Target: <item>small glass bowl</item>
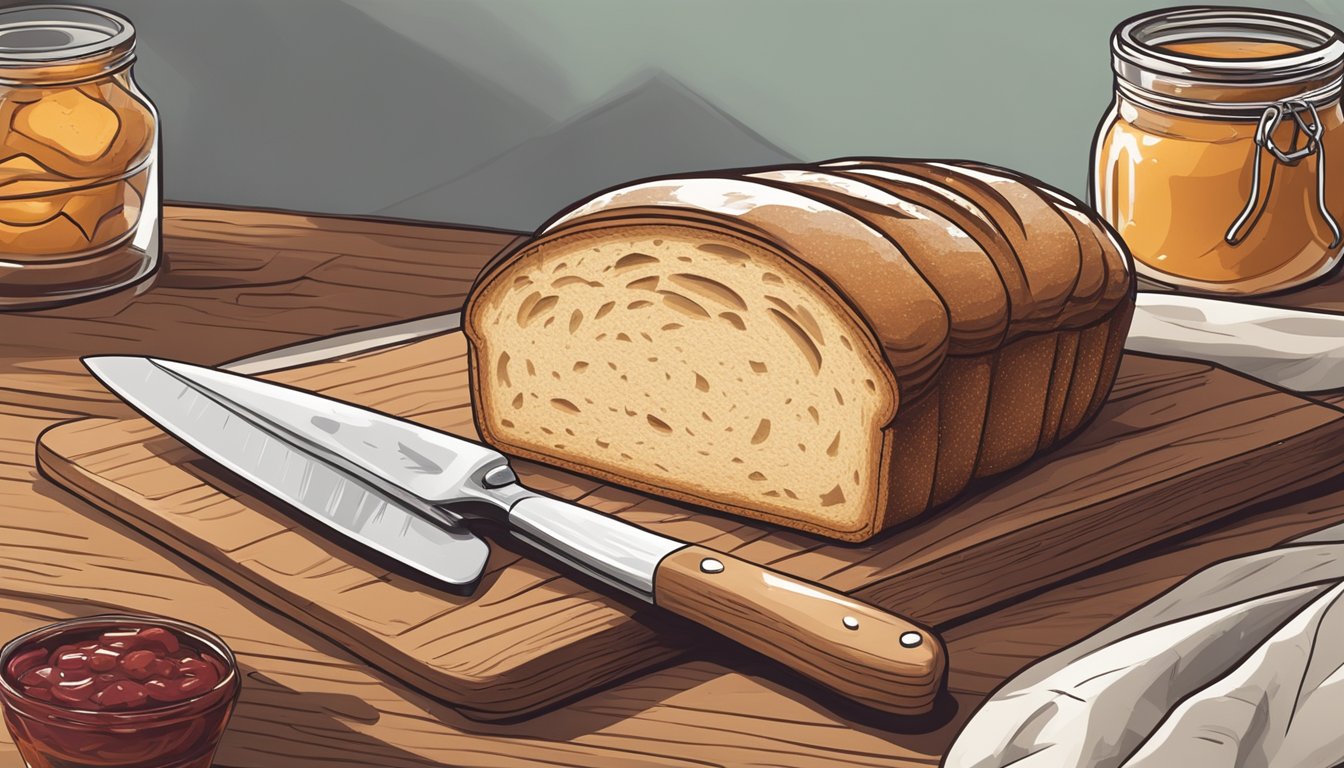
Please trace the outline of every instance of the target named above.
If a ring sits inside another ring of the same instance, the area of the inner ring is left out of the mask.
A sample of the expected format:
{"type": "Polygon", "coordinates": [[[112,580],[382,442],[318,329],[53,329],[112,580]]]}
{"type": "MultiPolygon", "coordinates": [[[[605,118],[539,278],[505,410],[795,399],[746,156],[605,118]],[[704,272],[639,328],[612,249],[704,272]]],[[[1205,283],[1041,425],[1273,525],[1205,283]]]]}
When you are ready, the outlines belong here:
{"type": "Polygon", "coordinates": [[[240,692],[240,675],[234,655],[220,637],[195,625],[160,617],[136,615],[100,615],[59,622],[21,635],[0,648],[0,698],[5,722],[28,768],[131,768],[208,768],[240,692]],[[172,632],[183,645],[209,652],[223,662],[226,670],[215,686],[197,696],[177,702],[126,710],[93,710],[72,708],[57,700],[48,701],[24,694],[8,673],[11,658],[36,649],[53,650],[63,645],[90,641],[105,632],[142,630],[153,626],[172,632]]]}

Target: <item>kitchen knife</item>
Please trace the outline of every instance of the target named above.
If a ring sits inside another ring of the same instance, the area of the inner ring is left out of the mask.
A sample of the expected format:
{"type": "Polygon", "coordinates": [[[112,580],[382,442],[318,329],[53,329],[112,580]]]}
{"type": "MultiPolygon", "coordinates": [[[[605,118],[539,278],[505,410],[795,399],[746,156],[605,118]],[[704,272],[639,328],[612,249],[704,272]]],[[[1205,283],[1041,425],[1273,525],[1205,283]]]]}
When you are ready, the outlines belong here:
{"type": "Polygon", "coordinates": [[[488,549],[465,525],[469,517],[493,517],[540,551],[611,586],[698,623],[771,658],[850,699],[876,709],[908,716],[930,710],[944,680],[945,652],[939,639],[927,628],[836,592],[706,548],[667,538],[586,508],[539,494],[519,484],[505,456],[485,446],[377,412],[274,383],[182,363],[142,357],[86,357],[85,364],[104,384],[168,433],[317,521],[456,590],[471,589],[484,566],[488,549]]]}

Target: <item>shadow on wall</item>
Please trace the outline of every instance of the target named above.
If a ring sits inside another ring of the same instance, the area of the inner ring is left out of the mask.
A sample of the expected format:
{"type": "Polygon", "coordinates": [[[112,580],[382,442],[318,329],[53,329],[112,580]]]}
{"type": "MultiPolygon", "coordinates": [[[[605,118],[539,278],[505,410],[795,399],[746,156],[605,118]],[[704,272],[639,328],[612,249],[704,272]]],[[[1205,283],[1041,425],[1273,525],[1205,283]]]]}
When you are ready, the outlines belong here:
{"type": "MultiPolygon", "coordinates": [[[[354,214],[374,214],[530,230],[579,197],[630,179],[665,173],[863,154],[973,158],[1017,168],[1077,194],[1082,193],[1092,132],[1111,95],[1107,37],[1117,21],[1143,10],[1178,3],[1144,0],[1079,3],[1074,0],[922,0],[898,3],[882,0],[683,0],[676,3],[617,0],[284,0],[94,0],[133,19],[140,33],[138,76],[163,113],[166,195],[171,199],[354,214]]],[[[1344,22],[1344,0],[1260,1],[1264,4],[1344,22]]]]}
{"type": "Polygon", "coordinates": [[[467,173],[380,210],[382,214],[436,220],[444,210],[462,215],[461,221],[505,227],[516,221],[533,228],[570,202],[589,193],[636,178],[687,170],[790,162],[797,159],[716,108],[663,72],[643,75],[585,113],[488,161],[467,173]]]}
{"type": "MultiPolygon", "coordinates": [[[[513,229],[531,229],[580,195],[636,177],[700,168],[787,161],[791,157],[663,73],[644,71],[576,116],[559,120],[461,63],[418,44],[347,4],[325,0],[235,0],[226,4],[195,0],[109,0],[103,4],[132,18],[140,35],[139,79],[163,112],[166,188],[169,199],[426,219],[513,229]]],[[[482,8],[459,2],[447,18],[490,34],[495,57],[510,56],[532,70],[555,73],[554,63],[539,59],[482,8]]]]}

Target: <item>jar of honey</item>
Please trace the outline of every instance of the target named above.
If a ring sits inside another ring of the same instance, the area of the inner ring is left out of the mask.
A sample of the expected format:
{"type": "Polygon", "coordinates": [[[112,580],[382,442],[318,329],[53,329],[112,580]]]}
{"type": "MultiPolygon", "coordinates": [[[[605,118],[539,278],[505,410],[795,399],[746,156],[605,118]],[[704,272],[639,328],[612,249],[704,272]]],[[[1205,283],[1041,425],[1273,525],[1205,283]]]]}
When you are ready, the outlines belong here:
{"type": "Polygon", "coordinates": [[[126,286],[152,273],[158,261],[160,209],[157,112],[132,77],[136,37],[130,22],[118,15],[93,8],[37,4],[0,10],[0,309],[28,308],[68,302],[126,286]]]}
{"type": "Polygon", "coordinates": [[[1143,277],[1194,293],[1253,295],[1301,286],[1332,271],[1340,261],[1344,212],[1344,118],[1340,104],[1344,41],[1339,30],[1319,21],[1275,11],[1227,8],[1176,8],[1138,16],[1119,25],[1112,38],[1116,99],[1101,124],[1094,145],[1090,187],[1095,207],[1124,239],[1143,277]]]}

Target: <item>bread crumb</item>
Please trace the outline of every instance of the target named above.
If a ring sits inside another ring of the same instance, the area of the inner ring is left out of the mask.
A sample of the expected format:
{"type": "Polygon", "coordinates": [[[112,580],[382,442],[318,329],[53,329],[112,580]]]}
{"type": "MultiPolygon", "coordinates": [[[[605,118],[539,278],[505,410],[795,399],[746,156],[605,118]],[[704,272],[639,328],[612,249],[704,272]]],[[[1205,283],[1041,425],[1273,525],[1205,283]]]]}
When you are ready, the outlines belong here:
{"type": "Polygon", "coordinates": [[[735,328],[740,331],[745,331],[746,329],[745,323],[741,316],[732,312],[723,312],[718,315],[718,317],[725,320],[735,328]]]}
{"type": "Polygon", "coordinates": [[[820,497],[822,507],[839,505],[845,503],[845,497],[843,492],[837,484],[833,489],[820,497]]]}
{"type": "Polygon", "coordinates": [[[693,318],[709,318],[710,314],[704,307],[697,302],[681,294],[669,291],[659,291],[663,298],[663,303],[668,307],[693,318]]]}
{"type": "Polygon", "coordinates": [[[632,252],[621,257],[614,263],[614,268],[618,272],[644,265],[659,264],[659,259],[647,254],[636,252],[632,252]]]}
{"type": "Polygon", "coordinates": [[[656,289],[660,279],[658,276],[650,276],[632,281],[626,285],[626,289],[637,290],[647,290],[652,291],[656,289]]]}
{"type": "Polygon", "coordinates": [[[769,436],[771,428],[771,422],[767,419],[761,419],[756,430],[751,439],[752,445],[757,445],[765,441],[769,436]]]}

